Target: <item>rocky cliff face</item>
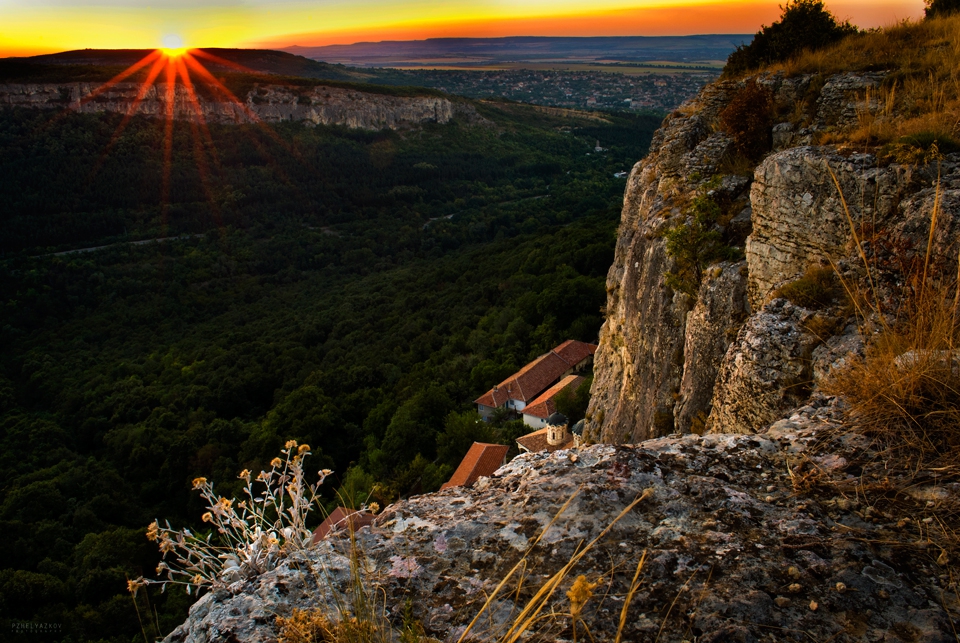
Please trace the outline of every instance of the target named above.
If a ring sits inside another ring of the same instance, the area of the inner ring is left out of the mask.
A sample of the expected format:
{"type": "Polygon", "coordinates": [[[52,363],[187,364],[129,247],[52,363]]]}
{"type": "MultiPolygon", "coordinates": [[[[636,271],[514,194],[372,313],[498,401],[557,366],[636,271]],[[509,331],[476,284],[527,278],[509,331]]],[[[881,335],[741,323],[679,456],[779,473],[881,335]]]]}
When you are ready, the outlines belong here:
{"type": "MultiPolygon", "coordinates": [[[[351,560],[359,551],[362,582],[394,625],[402,622],[405,605],[431,638],[456,642],[488,597],[495,597],[467,640],[497,641],[540,587],[590,541],[599,539],[558,586],[532,629],[534,640],[573,640],[568,593],[577,575],[595,585],[577,623],[581,638],[586,627],[595,641],[614,641],[631,580],[645,552],[639,586],[627,608],[622,640],[702,643],[831,640],[950,642],[950,611],[960,608],[956,595],[942,593],[937,563],[893,544],[914,538],[915,525],[897,526],[897,518],[849,499],[847,491],[859,481],[851,472],[892,474],[878,461],[863,471],[858,464],[870,446],[853,434],[825,441],[837,411],[829,405],[811,405],[759,436],[713,435],[664,438],[629,447],[599,445],[574,451],[522,455],[470,489],[454,488],[396,503],[356,535],[355,544],[345,535],[333,536],[263,576],[224,587],[204,596],[191,610],[189,620],[167,637],[166,643],[269,642],[277,639],[276,616],[289,616],[294,608],[314,608],[336,619],[339,605],[350,604],[351,560]],[[822,471],[825,493],[802,496],[796,492],[810,471],[822,471]],[[497,586],[522,558],[527,567],[497,592],[497,586]],[[644,498],[617,521],[617,516],[638,497],[644,498]],[[877,540],[891,546],[873,548],[877,540]]],[[[912,502],[920,512],[927,498],[956,492],[927,484],[917,488],[912,502]]]]}
{"type": "Polygon", "coordinates": [[[195,604],[187,621],[165,639],[168,643],[276,641],[276,617],[309,607],[337,619],[357,578],[394,628],[411,615],[435,639],[456,642],[479,613],[469,640],[500,640],[538,590],[588,543],[594,543],[546,600],[528,640],[574,640],[588,630],[593,641],[613,641],[623,619],[622,641],[704,642],[827,641],[954,641],[960,605],[947,544],[937,546],[931,526],[960,507],[960,485],[942,482],[941,471],[896,470],[876,442],[844,429],[842,401],[822,395],[817,386],[836,367],[864,348],[849,310],[829,303],[808,308],[780,296],[782,286],[829,265],[854,289],[867,282],[859,254],[873,256],[872,296],[895,299],[904,278],[902,266],[931,249],[933,261],[955,261],[960,224],[960,157],[948,157],[936,166],[899,165],[833,146],[811,146],[815,132],[851,128],[866,108],[863,91],[883,78],[880,74],[844,74],[815,83],[813,78],[759,77],[779,105],[803,103],[816,111],[806,128],[782,122],[772,127],[773,150],[748,174],[737,174],[733,139],[716,127],[719,116],[744,83],[716,83],[665,121],[647,158],[635,166],[628,183],[614,265],[607,276],[608,317],[601,334],[586,436],[600,444],[567,451],[522,455],[470,489],[455,488],[398,502],[352,539],[336,535],[261,576],[219,587],[195,604]],[[700,271],[697,287],[672,288],[666,278],[680,268],[668,248],[666,233],[691,218],[691,204],[704,195],[725,206],[712,231],[727,245],[742,250],[700,271]],[[582,575],[591,590],[576,619],[572,616],[575,577],[582,575]],[[928,237],[933,202],[941,207],[939,223],[928,237]],[[523,575],[509,574],[520,563],[523,575]]]}
{"type": "MultiPolygon", "coordinates": [[[[938,170],[941,176],[941,219],[934,238],[934,258],[945,259],[955,248],[960,157],[949,156],[939,165],[903,165],[881,162],[873,155],[833,146],[811,146],[817,134],[849,131],[877,106],[867,91],[883,80],[883,73],[844,73],[816,81],[812,76],[788,79],[778,75],[715,83],[666,119],[647,157],[635,166],[628,181],[614,263],[607,277],[607,319],[601,331],[586,433],[589,440],[612,443],[637,442],[676,431],[755,432],[805,401],[834,363],[863,348],[845,322],[850,311],[810,311],[776,300],[777,289],[818,267],[835,266],[854,287],[865,277],[851,230],[857,230],[864,244],[881,237],[904,253],[924,248],[938,170]],[[666,276],[678,266],[667,250],[665,232],[690,219],[690,202],[705,193],[729,209],[713,228],[729,246],[742,249],[742,264],[722,263],[705,270],[695,297],[668,287],[666,276]],[[769,91],[778,113],[812,111],[804,128],[787,121],[772,125],[772,151],[748,174],[742,174],[729,136],[722,131],[719,115],[748,82],[755,81],[769,91]]],[[[902,282],[903,275],[892,270],[886,282],[902,282]]]]}
{"type": "MultiPolygon", "coordinates": [[[[372,129],[397,128],[430,122],[447,123],[459,112],[467,116],[474,114],[472,108],[465,104],[455,104],[447,98],[431,96],[400,97],[330,86],[304,87],[286,87],[266,84],[258,85],[234,102],[220,95],[215,99],[203,92],[195,103],[183,84],[177,84],[172,94],[172,112],[173,118],[223,123],[275,122],[290,121],[321,125],[340,125],[352,128],[372,129]]],[[[0,84],[0,105],[52,109],[69,108],[82,113],[112,112],[160,117],[168,113],[168,85],[160,83],[148,87],[143,92],[143,85],[135,83],[119,83],[104,89],[103,85],[94,83],[61,83],[57,84],[0,84]]]]}

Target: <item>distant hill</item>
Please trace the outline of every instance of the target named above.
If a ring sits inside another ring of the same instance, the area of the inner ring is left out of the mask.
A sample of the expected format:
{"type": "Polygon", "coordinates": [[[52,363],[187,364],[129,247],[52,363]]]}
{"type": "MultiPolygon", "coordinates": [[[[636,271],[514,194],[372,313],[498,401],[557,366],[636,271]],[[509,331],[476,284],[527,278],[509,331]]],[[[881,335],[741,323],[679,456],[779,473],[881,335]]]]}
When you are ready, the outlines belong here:
{"type": "Polygon", "coordinates": [[[466,67],[507,62],[537,62],[554,61],[577,62],[626,62],[667,61],[676,62],[723,61],[739,45],[752,39],[752,35],[725,34],[662,37],[528,37],[484,38],[435,38],[426,40],[369,42],[318,47],[290,47],[283,50],[317,60],[359,67],[410,67],[442,63],[466,67]]]}
{"type": "MultiPolygon", "coordinates": [[[[276,75],[361,82],[367,79],[366,75],[334,65],[321,62],[287,52],[270,50],[205,48],[204,51],[254,72],[276,75]]],[[[11,58],[0,61],[0,68],[9,74],[11,69],[20,69],[26,72],[49,75],[50,71],[32,69],[35,65],[56,66],[81,66],[93,69],[103,67],[127,67],[142,59],[153,51],[148,49],[123,49],[117,50],[86,49],[22,58],[11,58]]],[[[215,73],[237,72],[236,68],[204,59],[203,63],[206,68],[215,73]]]]}

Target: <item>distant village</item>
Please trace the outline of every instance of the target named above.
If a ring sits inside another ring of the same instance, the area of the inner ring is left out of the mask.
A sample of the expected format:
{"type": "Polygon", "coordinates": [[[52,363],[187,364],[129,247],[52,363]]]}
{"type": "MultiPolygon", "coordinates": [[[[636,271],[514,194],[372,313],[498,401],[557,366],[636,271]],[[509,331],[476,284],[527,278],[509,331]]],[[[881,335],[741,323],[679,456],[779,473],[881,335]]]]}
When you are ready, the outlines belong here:
{"type": "MultiPolygon", "coordinates": [[[[557,411],[555,399],[564,391],[575,391],[592,370],[593,358],[598,346],[575,340],[567,340],[550,351],[538,357],[475,400],[478,412],[484,421],[490,421],[496,413],[503,412],[520,417],[532,431],[516,439],[520,453],[549,452],[579,447],[582,442],[584,421],[580,420],[571,426],[565,416],[557,411]]],[[[474,442],[449,481],[441,485],[441,490],[458,487],[469,487],[482,477],[489,477],[505,464],[510,449],[508,445],[474,442]]],[[[313,543],[318,542],[331,533],[344,529],[356,530],[373,522],[375,516],[369,511],[336,507],[314,532],[313,543]]]]}
{"type": "Polygon", "coordinates": [[[392,74],[409,78],[409,84],[435,88],[445,92],[475,98],[503,97],[512,100],[546,106],[583,109],[671,111],[696,94],[702,86],[719,76],[719,70],[698,70],[692,73],[674,73],[631,75],[616,72],[616,67],[611,67],[611,72],[581,71],[503,70],[493,71],[429,70],[391,70],[392,74]]]}

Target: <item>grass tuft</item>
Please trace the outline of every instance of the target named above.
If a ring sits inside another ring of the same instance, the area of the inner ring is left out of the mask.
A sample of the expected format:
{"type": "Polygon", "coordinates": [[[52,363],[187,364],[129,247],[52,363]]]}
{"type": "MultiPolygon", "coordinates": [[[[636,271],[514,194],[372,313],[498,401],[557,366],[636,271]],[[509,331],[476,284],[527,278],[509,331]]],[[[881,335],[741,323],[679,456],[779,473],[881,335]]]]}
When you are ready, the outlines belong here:
{"type": "Polygon", "coordinates": [[[928,241],[923,266],[915,265],[905,276],[898,309],[894,315],[881,309],[871,266],[844,201],[848,222],[870,284],[872,304],[857,306],[860,317],[875,319],[879,331],[870,334],[862,328],[867,354],[832,375],[822,388],[829,394],[842,395],[850,404],[852,425],[862,433],[877,438],[896,461],[919,468],[954,463],[960,454],[960,326],[958,318],[960,299],[960,256],[955,278],[947,277],[930,265],[934,235],[940,213],[939,185],[930,217],[928,241]]]}
{"type": "Polygon", "coordinates": [[[880,440],[892,456],[912,462],[919,467],[934,466],[938,463],[955,461],[960,455],[960,329],[957,316],[956,283],[921,286],[905,302],[896,323],[880,330],[871,340],[864,357],[834,375],[824,388],[827,393],[843,395],[851,405],[851,419],[858,430],[880,440]]]}
{"type": "MultiPolygon", "coordinates": [[[[804,52],[795,58],[771,68],[792,76],[811,74],[821,77],[847,72],[885,71],[887,75],[881,86],[865,92],[858,117],[858,126],[848,131],[829,133],[822,137],[821,143],[851,144],[857,147],[900,145],[906,150],[917,147],[904,140],[911,137],[928,138],[932,135],[939,142],[940,153],[948,153],[960,131],[960,14],[918,22],[904,21],[891,26],[850,36],[827,48],[804,52]]],[[[905,162],[930,161],[922,157],[904,158],[905,162]]],[[[921,145],[918,149],[930,149],[921,145]]]]}
{"type": "Polygon", "coordinates": [[[845,293],[838,280],[833,268],[828,267],[810,266],[803,276],[778,288],[774,293],[773,297],[782,297],[799,306],[813,310],[824,309],[836,303],[844,301],[845,293]]]}

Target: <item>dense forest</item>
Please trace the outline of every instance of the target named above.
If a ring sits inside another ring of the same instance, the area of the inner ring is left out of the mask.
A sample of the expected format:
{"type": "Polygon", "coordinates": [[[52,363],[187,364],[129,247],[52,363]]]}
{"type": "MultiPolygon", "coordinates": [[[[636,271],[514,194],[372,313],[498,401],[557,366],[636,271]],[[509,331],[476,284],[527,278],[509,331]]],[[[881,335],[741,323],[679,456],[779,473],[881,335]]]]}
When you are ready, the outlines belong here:
{"type": "Polygon", "coordinates": [[[643,157],[658,118],[610,114],[607,123],[552,118],[522,105],[477,104],[487,122],[376,132],[286,124],[275,126],[211,126],[207,132],[175,122],[170,166],[164,165],[164,123],[137,117],[117,136],[121,116],[16,110],[0,111],[0,316],[0,456],[4,471],[0,526],[11,538],[0,551],[0,624],[7,633],[17,623],[46,624],[30,635],[44,640],[124,642],[167,633],[183,619],[191,599],[181,591],[138,595],[136,610],[125,580],[152,573],[159,559],[143,528],[156,517],[200,529],[201,500],[190,489],[191,478],[205,475],[225,495],[239,491],[238,470],[260,470],[291,437],[313,446],[311,468],[329,467],[337,473],[325,487],[329,509],[339,493],[353,502],[390,500],[438,488],[475,439],[511,442],[523,429],[507,418],[490,425],[478,422],[471,401],[524,363],[568,338],[595,341],[603,317],[604,277],[612,259],[624,179],[612,176],[643,157]]]}

